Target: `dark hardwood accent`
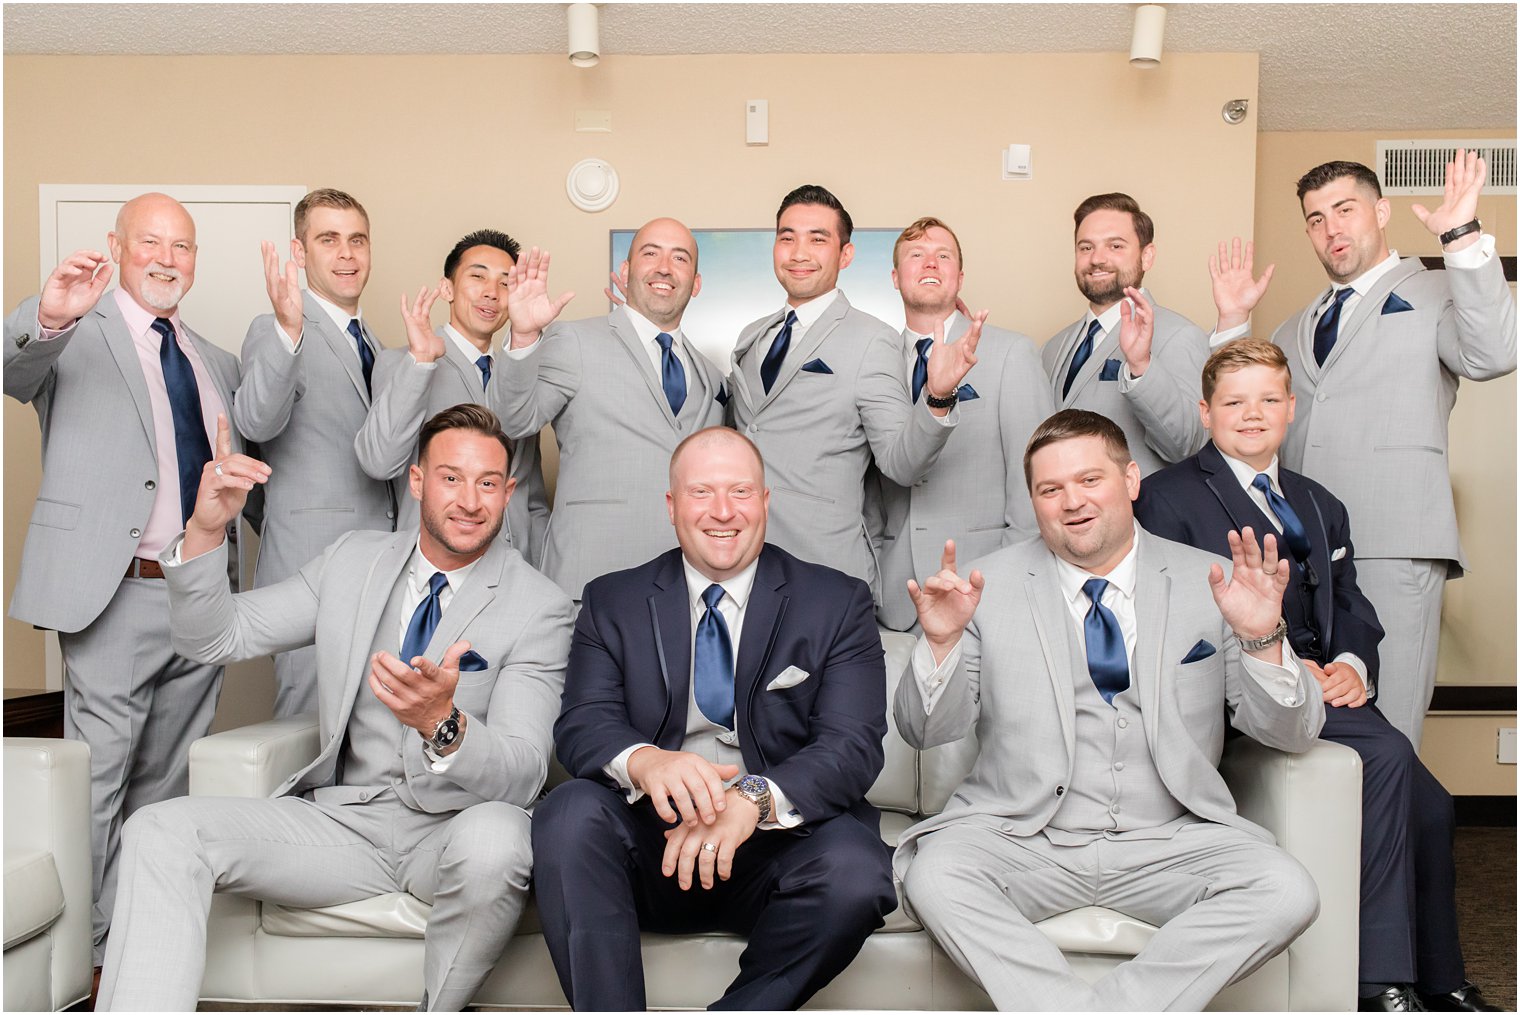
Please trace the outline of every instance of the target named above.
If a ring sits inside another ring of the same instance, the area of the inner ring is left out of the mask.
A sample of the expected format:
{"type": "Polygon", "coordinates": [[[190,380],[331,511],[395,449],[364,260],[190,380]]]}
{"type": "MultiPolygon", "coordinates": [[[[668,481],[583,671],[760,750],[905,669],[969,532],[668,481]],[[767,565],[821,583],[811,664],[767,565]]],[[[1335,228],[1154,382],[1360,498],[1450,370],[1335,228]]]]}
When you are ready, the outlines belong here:
{"type": "Polygon", "coordinates": [[[63,691],[40,691],[36,693],[4,699],[3,732],[5,736],[44,737],[63,738],[63,691]]]}

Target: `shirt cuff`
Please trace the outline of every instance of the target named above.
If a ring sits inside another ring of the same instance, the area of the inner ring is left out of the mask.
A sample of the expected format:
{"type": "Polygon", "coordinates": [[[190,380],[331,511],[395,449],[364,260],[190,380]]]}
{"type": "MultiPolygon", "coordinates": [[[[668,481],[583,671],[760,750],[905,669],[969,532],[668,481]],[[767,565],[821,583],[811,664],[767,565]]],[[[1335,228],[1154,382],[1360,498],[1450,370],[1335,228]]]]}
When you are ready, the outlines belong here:
{"type": "Polygon", "coordinates": [[[958,666],[961,655],[961,643],[957,642],[946,655],[945,659],[936,667],[933,660],[933,655],[925,638],[920,637],[915,645],[912,657],[913,676],[918,685],[924,705],[925,714],[929,715],[944,692],[948,680],[958,666]]]}
{"type": "Polygon", "coordinates": [[[1250,332],[1250,323],[1249,322],[1221,331],[1216,331],[1211,334],[1209,340],[1209,348],[1213,349],[1235,339],[1247,336],[1250,332]]]}
{"type": "Polygon", "coordinates": [[[1134,377],[1127,362],[1122,363],[1118,375],[1118,390],[1122,393],[1128,393],[1141,383],[1144,375],[1139,378],[1134,377]]]}
{"type": "Polygon", "coordinates": [[[55,329],[46,328],[40,325],[40,314],[36,321],[37,326],[34,332],[38,341],[51,341],[77,327],[80,319],[77,318],[63,328],[55,329]]]}
{"type": "MultiPolygon", "coordinates": [[[[458,755],[458,749],[446,756],[440,755],[436,753],[430,741],[424,741],[423,751],[428,763],[429,771],[433,774],[444,774],[458,755]]],[[[463,748],[462,740],[459,750],[463,748]]]]}
{"type": "Polygon", "coordinates": [[[531,344],[527,346],[519,348],[513,348],[509,345],[503,350],[506,356],[512,360],[520,360],[524,359],[536,350],[538,346],[543,340],[542,333],[540,337],[531,344]]]}
{"type": "Polygon", "coordinates": [[[765,830],[786,829],[797,827],[803,823],[803,817],[791,803],[783,790],[774,780],[766,779],[771,793],[771,818],[758,824],[757,828],[765,830]]]}
{"type": "MultiPolygon", "coordinates": [[[[173,568],[181,566],[186,563],[182,556],[182,550],[184,539],[184,532],[182,531],[159,556],[160,563],[165,567],[173,568]]],[[[191,559],[194,560],[213,552],[225,544],[225,536],[224,541],[191,559]]]]}
{"type": "Polygon", "coordinates": [[[1282,664],[1271,664],[1242,651],[1241,657],[1246,674],[1284,706],[1292,708],[1301,705],[1305,691],[1303,685],[1304,671],[1286,638],[1281,643],[1282,664]]]}
{"type": "Polygon", "coordinates": [[[960,418],[959,409],[959,400],[943,417],[935,415],[925,404],[925,411],[933,422],[943,427],[953,427],[958,423],[960,418]]]}
{"type": "Polygon", "coordinates": [[[1446,267],[1467,270],[1477,269],[1485,265],[1495,254],[1495,238],[1487,233],[1481,234],[1478,242],[1453,252],[1443,252],[1443,259],[1446,267]]]}
{"type": "Polygon", "coordinates": [[[623,789],[627,803],[632,804],[643,798],[644,793],[633,785],[627,769],[628,758],[637,750],[655,745],[641,742],[628,747],[603,766],[603,772],[623,789]]]}
{"type": "Polygon", "coordinates": [[[293,342],[290,337],[278,320],[274,318],[271,323],[284,349],[293,355],[297,352],[301,339],[304,335],[304,325],[293,342]]]}
{"type": "Polygon", "coordinates": [[[1354,653],[1344,652],[1335,657],[1334,662],[1347,664],[1356,671],[1369,695],[1372,690],[1368,668],[1365,662],[1354,653]]]}
{"type": "Polygon", "coordinates": [[[421,369],[429,372],[435,369],[438,361],[434,360],[426,363],[422,363],[416,360],[414,355],[413,357],[409,350],[407,355],[411,356],[412,364],[415,368],[421,369]]]}

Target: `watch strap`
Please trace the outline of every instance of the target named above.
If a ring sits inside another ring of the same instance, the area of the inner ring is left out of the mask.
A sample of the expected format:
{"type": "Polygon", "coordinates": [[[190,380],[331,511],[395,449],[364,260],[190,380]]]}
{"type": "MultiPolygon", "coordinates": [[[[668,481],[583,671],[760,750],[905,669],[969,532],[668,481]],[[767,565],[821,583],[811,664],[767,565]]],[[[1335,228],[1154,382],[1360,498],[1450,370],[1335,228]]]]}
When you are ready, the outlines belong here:
{"type": "Polygon", "coordinates": [[[1474,232],[1479,232],[1482,228],[1480,220],[1475,219],[1440,234],[1439,241],[1443,247],[1460,238],[1474,232]]]}

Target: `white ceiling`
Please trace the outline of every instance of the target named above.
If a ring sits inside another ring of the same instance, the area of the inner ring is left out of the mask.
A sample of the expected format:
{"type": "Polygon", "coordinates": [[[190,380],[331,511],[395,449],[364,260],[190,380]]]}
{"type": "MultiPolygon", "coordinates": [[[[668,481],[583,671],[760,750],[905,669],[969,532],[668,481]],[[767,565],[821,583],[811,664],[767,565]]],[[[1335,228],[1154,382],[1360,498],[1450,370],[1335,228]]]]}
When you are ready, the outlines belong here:
{"type": "MultiPolygon", "coordinates": [[[[1490,128],[1516,123],[1516,6],[1512,4],[1283,4],[1173,3],[1168,6],[1165,45],[1170,52],[1260,52],[1259,121],[1261,130],[1490,128]]],[[[565,53],[565,5],[528,3],[460,4],[11,4],[4,4],[4,54],[565,53]]],[[[1128,52],[1133,10],[1130,4],[780,3],[687,4],[601,3],[601,53],[646,55],[744,53],[1128,52]]]]}

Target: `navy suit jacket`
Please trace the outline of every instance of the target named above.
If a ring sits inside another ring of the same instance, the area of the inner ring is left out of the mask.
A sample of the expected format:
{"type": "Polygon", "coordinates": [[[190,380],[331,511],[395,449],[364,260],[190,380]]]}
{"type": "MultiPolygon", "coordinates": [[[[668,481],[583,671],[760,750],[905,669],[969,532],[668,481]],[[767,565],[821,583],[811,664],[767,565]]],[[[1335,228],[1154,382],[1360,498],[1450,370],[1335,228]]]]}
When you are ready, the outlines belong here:
{"type": "MultiPolygon", "coordinates": [[[[746,771],[775,780],[807,825],[847,812],[879,830],[879,813],[864,797],[882,769],[885,720],[885,662],[869,587],[862,581],[821,565],[807,563],[770,544],[763,546],[745,616],[735,669],[735,721],[746,771]],[[810,676],[789,688],[767,691],[766,686],[791,665],[810,676]]],[[[602,767],[627,748],[642,741],[678,751],[684,742],[691,667],[692,615],[680,550],[674,549],[639,567],[602,576],[586,584],[569,660],[561,713],[554,730],[557,755],[570,775],[609,782],[602,767]]]]}
{"type": "MultiPolygon", "coordinates": [[[[1318,652],[1303,651],[1312,632],[1294,628],[1295,612],[1284,608],[1290,623],[1289,640],[1300,655],[1323,664],[1348,651],[1364,661],[1374,683],[1378,673],[1378,645],[1384,634],[1373,607],[1357,586],[1348,515],[1344,506],[1325,486],[1279,465],[1278,478],[1282,492],[1307,529],[1311,550],[1308,563],[1315,580],[1306,584],[1303,568],[1293,561],[1287,595],[1308,597],[1306,613],[1313,617],[1320,639],[1318,652]]],[[[1195,455],[1144,478],[1134,512],[1143,527],[1155,534],[1229,557],[1227,533],[1249,525],[1258,536],[1276,529],[1243,488],[1211,440],[1195,455]]]]}

